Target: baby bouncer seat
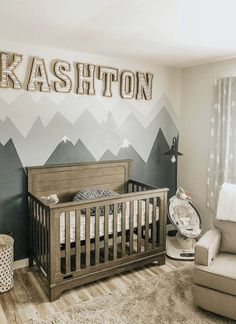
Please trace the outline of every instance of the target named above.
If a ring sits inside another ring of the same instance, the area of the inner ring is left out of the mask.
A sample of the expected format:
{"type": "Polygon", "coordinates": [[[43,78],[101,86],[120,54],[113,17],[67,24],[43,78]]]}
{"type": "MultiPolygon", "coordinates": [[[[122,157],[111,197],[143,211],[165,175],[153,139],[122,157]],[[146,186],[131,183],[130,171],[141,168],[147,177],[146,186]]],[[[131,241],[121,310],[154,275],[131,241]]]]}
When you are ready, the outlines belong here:
{"type": "Polygon", "coordinates": [[[174,228],[174,230],[169,231],[167,234],[167,239],[166,243],[167,247],[167,255],[173,259],[184,260],[194,260],[194,249],[196,242],[196,238],[200,237],[202,224],[200,215],[196,209],[190,201],[191,198],[180,186],[177,190],[176,195],[170,198],[168,206],[168,217],[170,221],[174,228]]]}

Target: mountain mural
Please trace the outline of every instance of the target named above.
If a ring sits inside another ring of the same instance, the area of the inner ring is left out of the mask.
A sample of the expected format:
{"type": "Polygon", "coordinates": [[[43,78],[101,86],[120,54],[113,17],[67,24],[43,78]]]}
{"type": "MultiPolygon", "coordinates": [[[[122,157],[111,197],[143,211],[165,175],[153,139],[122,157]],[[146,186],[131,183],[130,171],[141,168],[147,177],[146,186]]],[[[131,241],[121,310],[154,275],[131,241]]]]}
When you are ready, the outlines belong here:
{"type": "Polygon", "coordinates": [[[1,187],[0,194],[0,233],[5,233],[12,232],[15,241],[14,249],[15,259],[21,259],[27,257],[28,248],[27,241],[28,232],[27,229],[27,186],[26,175],[12,140],[10,140],[4,145],[0,144],[0,183],[1,187]]]}
{"type": "Polygon", "coordinates": [[[175,173],[174,166],[171,162],[169,158],[163,154],[168,151],[169,147],[164,135],[161,129],[160,129],[153,145],[147,162],[144,161],[136,151],[132,145],[120,149],[117,155],[112,154],[108,149],[101,158],[101,160],[132,159],[132,172],[131,177],[138,181],[158,187],[167,187],[170,189],[169,196],[173,195],[175,190],[174,185],[174,179],[175,173]]]}
{"type": "MultiPolygon", "coordinates": [[[[169,150],[169,146],[161,129],[160,129],[153,145],[149,156],[146,163],[137,152],[132,145],[128,144],[127,147],[121,147],[116,155],[109,150],[104,153],[100,160],[109,160],[132,159],[132,178],[138,181],[159,187],[166,187],[170,188],[170,194],[173,193],[174,168],[169,158],[164,155],[165,152],[169,150]]],[[[80,139],[74,146],[69,140],[65,140],[58,145],[46,163],[47,164],[70,163],[94,161],[95,159],[80,139]]]]}
{"type": "Polygon", "coordinates": [[[111,112],[108,113],[107,119],[100,124],[97,122],[89,110],[85,110],[73,125],[63,116],[58,111],[45,127],[38,116],[26,137],[23,137],[14,124],[8,117],[4,121],[0,121],[0,141],[3,145],[11,138],[13,141],[23,165],[26,166],[44,164],[57,146],[61,141],[64,136],[67,136],[71,142],[75,145],[79,139],[81,140],[97,161],[101,158],[108,149],[116,156],[124,140],[128,140],[145,162],[147,160],[160,127],[166,139],[169,143],[173,136],[177,135],[178,131],[175,125],[164,106],[147,127],[143,127],[133,113],[129,115],[120,128],[111,112]]]}
{"type": "Polygon", "coordinates": [[[113,104],[109,101],[108,105],[106,104],[95,96],[79,96],[75,94],[66,95],[66,96],[50,93],[50,96],[42,93],[34,93],[33,95],[29,92],[22,92],[13,100],[8,101],[13,97],[9,95],[7,101],[0,97],[0,120],[4,121],[7,117],[11,120],[23,137],[26,137],[38,117],[40,117],[43,125],[46,126],[50,122],[57,112],[61,114],[66,120],[73,124],[77,121],[85,110],[88,110],[95,120],[100,124],[107,119],[107,114],[111,111],[119,127],[122,125],[130,114],[133,114],[145,129],[164,106],[168,112],[168,113],[178,128],[178,119],[171,103],[165,94],[161,96],[151,109],[149,108],[152,102],[135,102],[123,100],[119,100],[113,104]]]}

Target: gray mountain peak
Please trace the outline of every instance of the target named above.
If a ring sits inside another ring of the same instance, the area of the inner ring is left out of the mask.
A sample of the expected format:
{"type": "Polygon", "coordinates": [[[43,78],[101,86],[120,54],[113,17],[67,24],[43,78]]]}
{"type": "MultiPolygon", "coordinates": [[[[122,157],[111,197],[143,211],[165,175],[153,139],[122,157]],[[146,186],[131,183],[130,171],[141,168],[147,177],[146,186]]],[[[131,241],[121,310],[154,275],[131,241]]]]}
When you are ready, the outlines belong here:
{"type": "Polygon", "coordinates": [[[74,144],[69,141],[65,141],[67,142],[62,141],[58,144],[56,148],[47,161],[46,164],[58,164],[77,163],[82,162],[95,161],[94,157],[92,155],[89,151],[85,146],[81,140],[78,140],[75,146],[74,144]]]}

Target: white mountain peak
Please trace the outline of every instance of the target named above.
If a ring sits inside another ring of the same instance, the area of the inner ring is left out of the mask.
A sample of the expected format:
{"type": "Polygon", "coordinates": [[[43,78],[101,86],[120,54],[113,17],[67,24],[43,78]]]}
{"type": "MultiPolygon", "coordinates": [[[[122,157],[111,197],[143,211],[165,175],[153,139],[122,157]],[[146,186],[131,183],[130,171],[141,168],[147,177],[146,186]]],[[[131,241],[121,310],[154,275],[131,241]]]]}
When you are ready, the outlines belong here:
{"type": "Polygon", "coordinates": [[[130,144],[130,142],[125,138],[122,144],[122,148],[128,148],[130,144]]]}
{"type": "Polygon", "coordinates": [[[66,135],[64,136],[63,137],[61,141],[63,141],[65,144],[67,141],[71,141],[70,140],[66,135]]]}

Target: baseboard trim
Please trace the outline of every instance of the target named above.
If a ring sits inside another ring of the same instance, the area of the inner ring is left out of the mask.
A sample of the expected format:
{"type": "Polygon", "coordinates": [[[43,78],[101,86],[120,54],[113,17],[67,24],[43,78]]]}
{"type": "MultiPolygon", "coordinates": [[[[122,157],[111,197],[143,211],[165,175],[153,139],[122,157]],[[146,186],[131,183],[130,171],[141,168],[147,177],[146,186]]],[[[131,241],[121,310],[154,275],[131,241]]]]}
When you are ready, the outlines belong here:
{"type": "Polygon", "coordinates": [[[29,259],[27,258],[23,259],[15,261],[14,260],[13,266],[14,270],[27,267],[29,266],[29,259]]]}

